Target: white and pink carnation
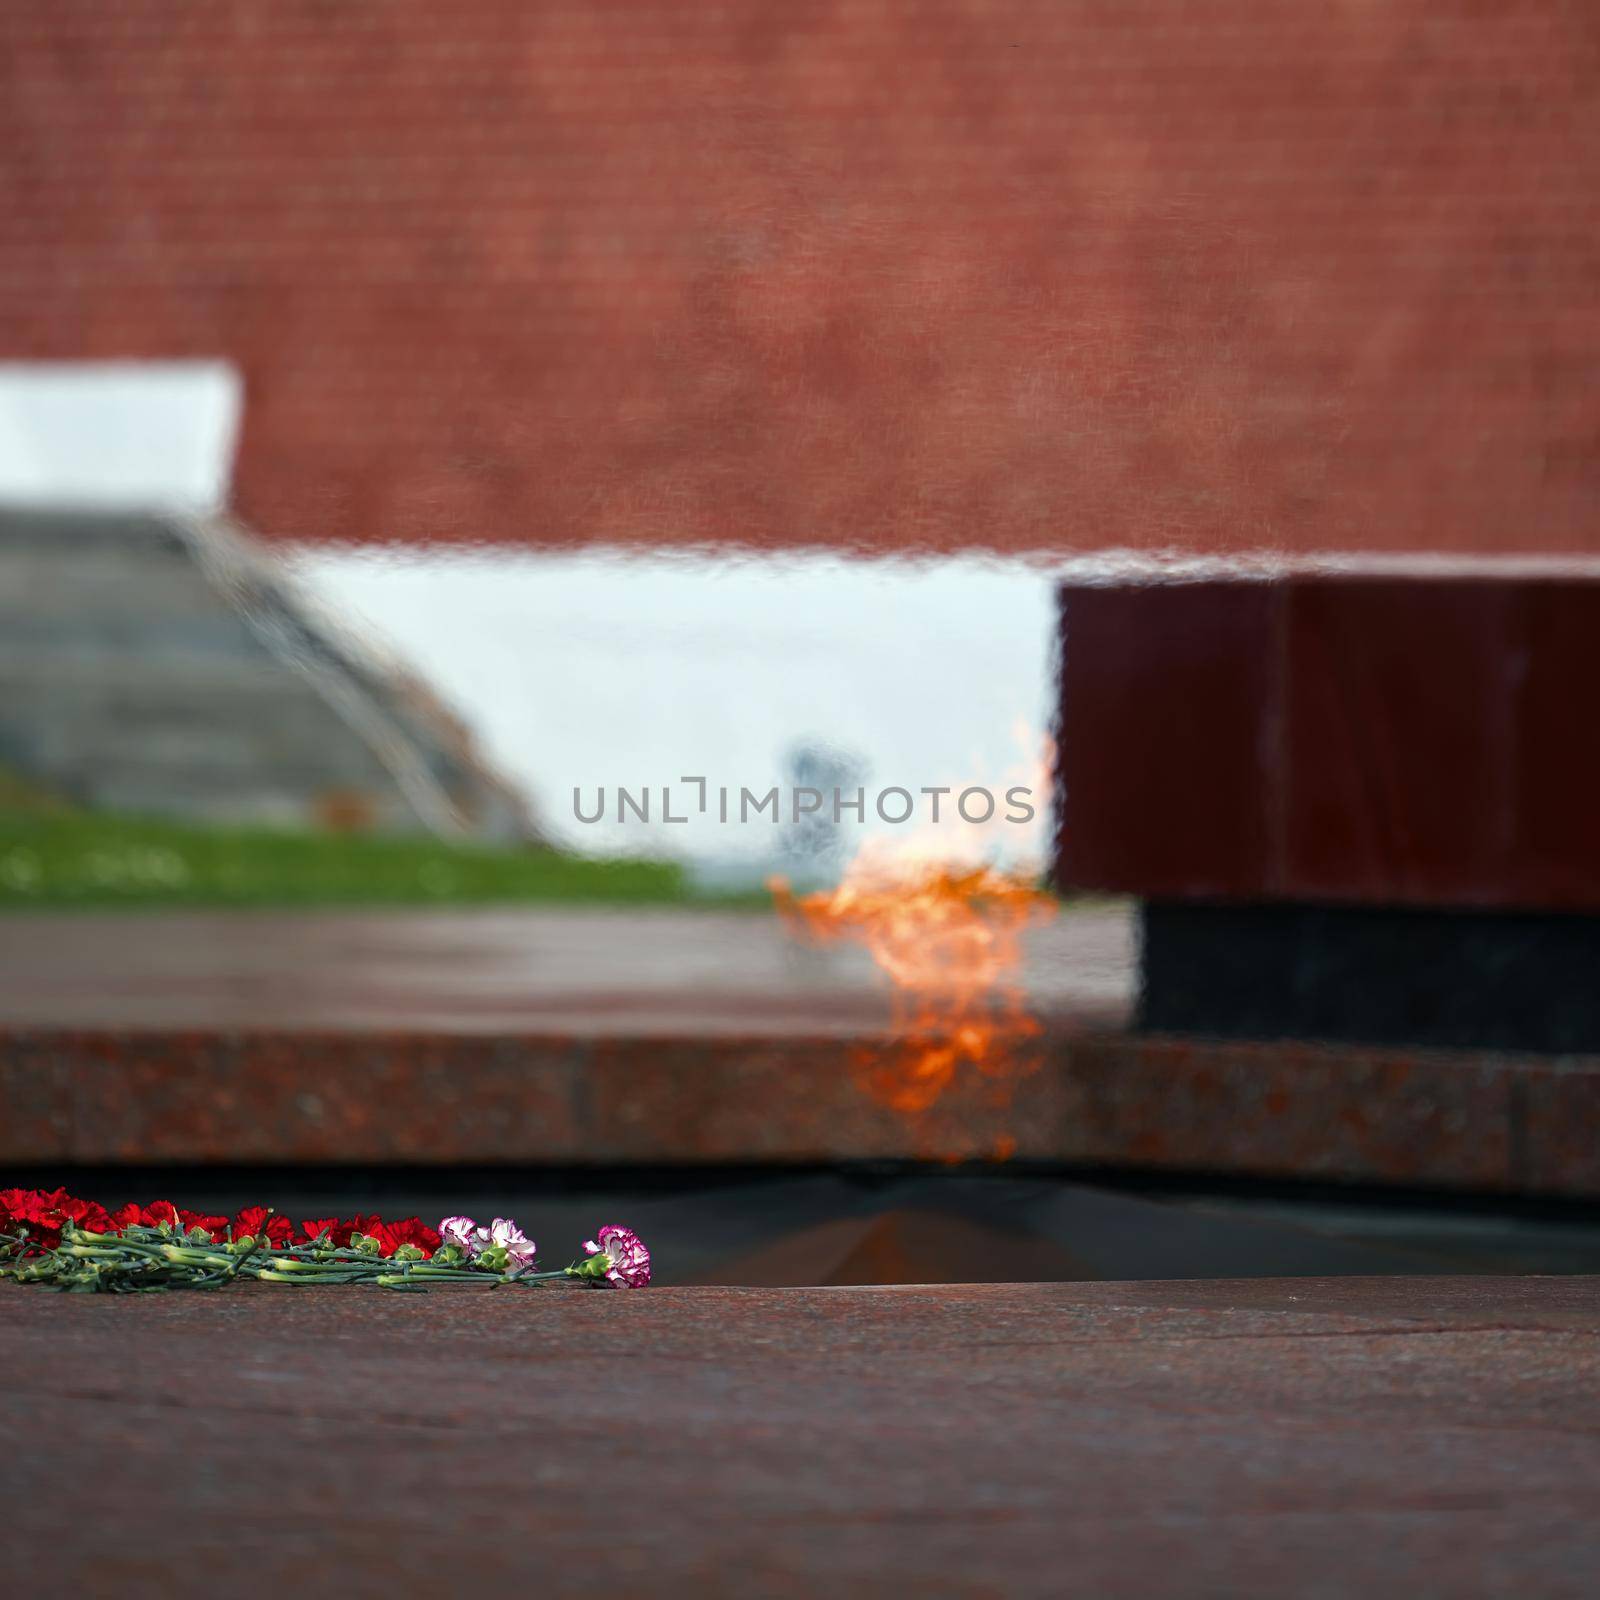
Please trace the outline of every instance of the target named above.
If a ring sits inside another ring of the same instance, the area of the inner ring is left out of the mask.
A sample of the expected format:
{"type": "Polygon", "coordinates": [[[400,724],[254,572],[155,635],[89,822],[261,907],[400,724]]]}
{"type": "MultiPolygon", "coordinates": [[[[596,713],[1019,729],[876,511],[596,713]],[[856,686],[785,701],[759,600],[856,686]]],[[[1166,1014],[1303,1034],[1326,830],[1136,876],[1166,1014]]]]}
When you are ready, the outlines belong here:
{"type": "Polygon", "coordinates": [[[510,1219],[496,1218],[489,1231],[488,1243],[504,1248],[510,1265],[521,1270],[531,1269],[535,1265],[537,1250],[535,1242],[524,1235],[520,1228],[510,1219]]]}
{"type": "Polygon", "coordinates": [[[443,1244],[456,1247],[469,1256],[476,1255],[478,1246],[476,1240],[482,1232],[472,1218],[464,1216],[451,1216],[441,1220],[437,1228],[443,1244]]]}
{"type": "Polygon", "coordinates": [[[649,1285],[651,1277],[651,1261],[650,1252],[639,1237],[628,1228],[616,1225],[607,1225],[598,1230],[597,1240],[585,1241],[585,1249],[593,1260],[592,1265],[599,1265],[599,1258],[604,1258],[603,1276],[618,1287],[641,1288],[649,1285]]]}

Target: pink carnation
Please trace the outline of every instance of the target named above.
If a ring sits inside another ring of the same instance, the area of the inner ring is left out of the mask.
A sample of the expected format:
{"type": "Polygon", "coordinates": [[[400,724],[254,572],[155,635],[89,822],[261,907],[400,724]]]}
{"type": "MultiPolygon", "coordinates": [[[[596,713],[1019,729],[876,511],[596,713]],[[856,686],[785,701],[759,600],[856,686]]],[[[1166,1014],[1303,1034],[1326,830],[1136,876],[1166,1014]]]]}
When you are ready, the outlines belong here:
{"type": "Polygon", "coordinates": [[[455,1246],[474,1260],[486,1249],[495,1246],[504,1248],[510,1265],[522,1270],[531,1269],[535,1264],[536,1246],[511,1219],[496,1217],[490,1227],[479,1226],[473,1219],[463,1216],[446,1217],[440,1222],[438,1231],[445,1244],[455,1246]]]}
{"type": "Polygon", "coordinates": [[[469,1256],[476,1254],[478,1237],[485,1231],[479,1229],[473,1219],[462,1215],[443,1218],[437,1227],[444,1245],[457,1247],[469,1256]]]}
{"type": "Polygon", "coordinates": [[[599,1230],[597,1240],[585,1242],[585,1248],[591,1257],[605,1257],[604,1276],[619,1287],[638,1288],[649,1286],[651,1276],[651,1259],[649,1251],[637,1235],[625,1227],[609,1224],[599,1230]]]}
{"type": "Polygon", "coordinates": [[[537,1246],[534,1241],[526,1237],[515,1223],[509,1219],[495,1218],[490,1233],[490,1243],[505,1248],[509,1264],[520,1269],[531,1269],[535,1264],[537,1246]]]}

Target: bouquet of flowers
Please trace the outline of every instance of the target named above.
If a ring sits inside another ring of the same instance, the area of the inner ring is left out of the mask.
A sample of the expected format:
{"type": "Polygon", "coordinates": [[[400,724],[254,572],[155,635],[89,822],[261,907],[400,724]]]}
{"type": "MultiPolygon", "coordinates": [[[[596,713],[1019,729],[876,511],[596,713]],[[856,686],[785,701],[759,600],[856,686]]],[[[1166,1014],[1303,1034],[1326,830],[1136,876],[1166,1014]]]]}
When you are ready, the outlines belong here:
{"type": "Polygon", "coordinates": [[[216,1289],[242,1279],[297,1286],[357,1283],[413,1292],[444,1286],[534,1285],[561,1278],[592,1286],[646,1287],[651,1277],[651,1255],[637,1235],[623,1226],[607,1225],[584,1244],[585,1256],[562,1269],[539,1270],[535,1243],[512,1221],[501,1217],[482,1227],[466,1216],[446,1217],[435,1229],[415,1217],[390,1222],[375,1214],[293,1221],[266,1206],[248,1206],[232,1218],[180,1209],[165,1201],[125,1205],[113,1212],[60,1190],[49,1191],[0,1189],[0,1277],[71,1292],[149,1293],[181,1288],[216,1289]]]}

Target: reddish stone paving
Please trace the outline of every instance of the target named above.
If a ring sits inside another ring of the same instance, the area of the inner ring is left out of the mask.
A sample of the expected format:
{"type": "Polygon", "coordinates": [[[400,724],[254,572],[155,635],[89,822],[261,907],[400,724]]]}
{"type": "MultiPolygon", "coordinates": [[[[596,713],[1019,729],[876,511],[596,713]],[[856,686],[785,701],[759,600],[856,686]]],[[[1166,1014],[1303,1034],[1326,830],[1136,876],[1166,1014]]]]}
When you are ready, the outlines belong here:
{"type": "Polygon", "coordinates": [[[194,915],[0,918],[0,1159],[15,1165],[111,1162],[733,1163],[1010,1155],[1047,1162],[1577,1196],[1600,1196],[1600,1059],[1147,1037],[1125,1031],[1130,937],[1121,911],[1071,914],[1035,938],[1027,980],[1045,1031],[1017,1048],[1010,1078],[961,1077],[925,1116],[904,1117],[865,1092],[862,1069],[891,1050],[886,999],[863,960],[787,947],[775,920],[758,914],[660,913],[619,915],[562,911],[439,916],[194,915]]]}
{"type": "Polygon", "coordinates": [[[0,1453],[0,1553],[13,1593],[163,1596],[527,1594],[1272,1596],[1588,1597],[1600,1562],[1600,1279],[1418,1278],[971,1286],[898,1289],[467,1292],[400,1298],[363,1290],[264,1290],[112,1301],[0,1286],[0,1411],[11,1447],[0,1453]]]}

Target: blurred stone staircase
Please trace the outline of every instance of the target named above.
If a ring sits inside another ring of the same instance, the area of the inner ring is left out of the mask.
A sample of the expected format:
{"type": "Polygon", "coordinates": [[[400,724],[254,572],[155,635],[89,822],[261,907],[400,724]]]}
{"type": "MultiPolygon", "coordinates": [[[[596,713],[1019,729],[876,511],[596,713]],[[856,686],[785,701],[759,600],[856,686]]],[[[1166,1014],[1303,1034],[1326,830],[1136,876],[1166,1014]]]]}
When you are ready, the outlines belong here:
{"type": "Polygon", "coordinates": [[[0,765],[88,807],[187,820],[415,832],[506,842],[538,837],[528,806],[514,785],[486,765],[465,725],[408,671],[317,609],[272,554],[226,523],[149,515],[0,509],[0,765]]]}

